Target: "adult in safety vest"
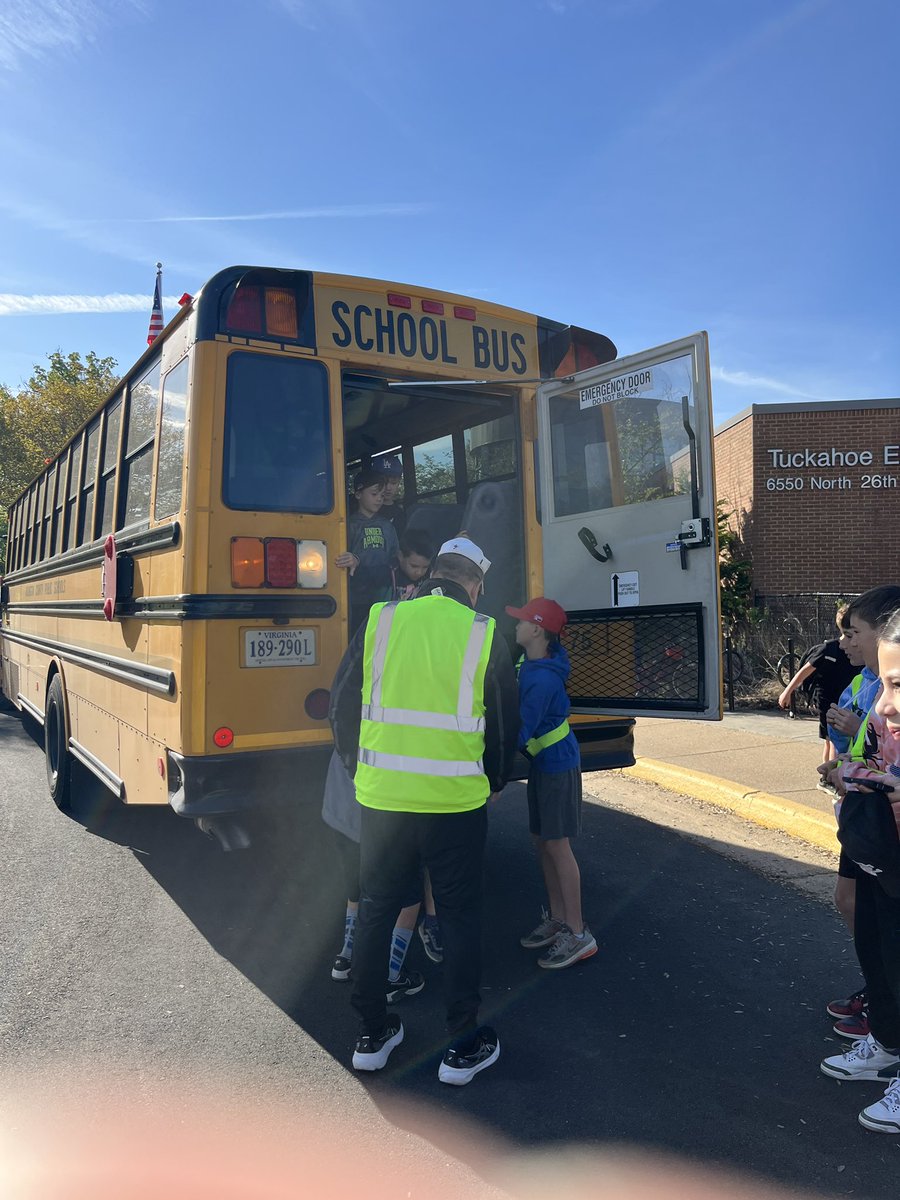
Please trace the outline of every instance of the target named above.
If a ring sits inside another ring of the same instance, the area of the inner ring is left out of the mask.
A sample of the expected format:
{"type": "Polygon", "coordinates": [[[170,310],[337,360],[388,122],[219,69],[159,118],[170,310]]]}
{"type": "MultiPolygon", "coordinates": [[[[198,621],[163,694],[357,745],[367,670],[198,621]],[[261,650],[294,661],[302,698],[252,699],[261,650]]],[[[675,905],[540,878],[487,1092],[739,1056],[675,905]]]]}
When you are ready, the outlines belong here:
{"type": "Polygon", "coordinates": [[[495,622],[474,609],[490,564],[479,547],[462,535],[441,546],[431,577],[411,601],[375,605],[344,656],[333,686],[330,717],[337,751],[354,779],[361,812],[361,895],[352,964],[352,1003],[362,1022],[352,1062],[356,1070],[379,1070],[405,1035],[401,1020],[386,1011],[386,965],[394,921],[423,867],[428,867],[444,942],[443,974],[449,1043],[437,1073],[444,1083],[465,1084],[500,1057],[497,1032],[478,1025],[483,874],[487,799],[501,790],[512,771],[519,723],[515,675],[506,643],[495,634],[495,622]]]}

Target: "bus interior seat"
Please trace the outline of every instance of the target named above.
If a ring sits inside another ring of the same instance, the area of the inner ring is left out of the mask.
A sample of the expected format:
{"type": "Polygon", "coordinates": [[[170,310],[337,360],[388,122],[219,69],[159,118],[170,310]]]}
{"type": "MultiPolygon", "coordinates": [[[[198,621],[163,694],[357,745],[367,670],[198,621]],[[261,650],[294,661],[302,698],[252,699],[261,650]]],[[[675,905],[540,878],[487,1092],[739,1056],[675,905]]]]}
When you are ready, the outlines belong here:
{"type": "Polygon", "coordinates": [[[410,530],[421,530],[427,533],[432,541],[436,552],[442,543],[455,536],[464,527],[461,522],[463,506],[459,504],[439,504],[417,503],[412,505],[407,515],[406,528],[410,530]]]}
{"type": "Polygon", "coordinates": [[[508,624],[510,620],[504,610],[506,604],[523,604],[527,598],[524,593],[524,547],[520,487],[517,479],[495,482],[488,481],[476,484],[472,489],[460,525],[484,552],[492,564],[485,582],[485,592],[477,606],[479,610],[508,624]]]}

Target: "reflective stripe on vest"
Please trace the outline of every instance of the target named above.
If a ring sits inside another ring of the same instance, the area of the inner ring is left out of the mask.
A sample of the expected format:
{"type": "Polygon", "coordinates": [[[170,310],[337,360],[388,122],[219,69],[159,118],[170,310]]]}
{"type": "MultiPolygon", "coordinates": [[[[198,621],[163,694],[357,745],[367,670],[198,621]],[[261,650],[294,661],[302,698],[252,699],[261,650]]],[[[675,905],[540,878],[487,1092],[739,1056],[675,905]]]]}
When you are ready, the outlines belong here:
{"type": "Polygon", "coordinates": [[[485,724],[484,683],[495,626],[494,621],[445,596],[429,595],[401,605],[396,602],[372,606],[366,630],[363,670],[362,704],[356,789],[358,802],[369,807],[410,812],[464,811],[484,805],[489,789],[482,763],[485,724]]]}
{"type": "Polygon", "coordinates": [[[560,725],[538,737],[529,739],[526,745],[527,752],[534,757],[542,750],[562,740],[568,735],[570,728],[568,721],[564,720],[560,725]]]}
{"type": "Polygon", "coordinates": [[[848,748],[848,753],[850,761],[865,761],[865,756],[864,752],[869,716],[868,711],[863,718],[857,731],[850,741],[848,748]]]}

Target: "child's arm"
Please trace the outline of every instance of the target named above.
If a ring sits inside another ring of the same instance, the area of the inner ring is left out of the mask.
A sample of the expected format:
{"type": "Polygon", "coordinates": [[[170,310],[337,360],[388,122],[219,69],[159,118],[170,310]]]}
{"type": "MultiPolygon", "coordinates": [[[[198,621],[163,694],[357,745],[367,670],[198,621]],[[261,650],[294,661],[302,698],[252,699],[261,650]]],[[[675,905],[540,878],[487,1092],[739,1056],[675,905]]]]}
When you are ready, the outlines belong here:
{"type": "Polygon", "coordinates": [[[548,691],[529,681],[526,675],[525,680],[520,680],[520,717],[519,748],[524,751],[527,744],[545,719],[552,699],[548,691]]]}
{"type": "Polygon", "coordinates": [[[789,707],[792,694],[805,680],[815,673],[816,668],[812,664],[807,663],[798,670],[789,682],[778,698],[778,703],[780,708],[785,709],[789,707]]]}

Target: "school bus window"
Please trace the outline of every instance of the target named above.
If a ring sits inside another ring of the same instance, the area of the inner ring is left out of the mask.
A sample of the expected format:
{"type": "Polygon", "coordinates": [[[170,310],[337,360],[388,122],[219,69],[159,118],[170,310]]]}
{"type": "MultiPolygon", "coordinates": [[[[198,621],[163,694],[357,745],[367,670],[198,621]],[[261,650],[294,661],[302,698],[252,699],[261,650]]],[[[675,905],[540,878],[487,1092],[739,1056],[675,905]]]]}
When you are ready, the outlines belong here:
{"type": "Polygon", "coordinates": [[[55,489],[57,468],[54,464],[49,470],[47,477],[44,491],[43,512],[41,523],[41,530],[39,556],[42,560],[50,556],[50,526],[55,496],[55,489]]]}
{"type": "Polygon", "coordinates": [[[71,461],[71,446],[61,457],[59,463],[59,474],[53,521],[53,542],[52,555],[56,556],[61,553],[63,544],[65,500],[66,492],[67,475],[71,461]]]}
{"type": "Polygon", "coordinates": [[[80,545],[91,542],[93,537],[94,491],[95,489],[100,427],[99,418],[88,428],[85,457],[84,484],[82,494],[81,510],[79,519],[77,544],[80,545]]]}
{"type": "Polygon", "coordinates": [[[482,481],[514,476],[516,470],[515,435],[514,419],[510,414],[481,424],[465,430],[466,474],[469,485],[482,481]]]}
{"type": "Polygon", "coordinates": [[[426,500],[431,503],[456,503],[457,499],[452,436],[448,435],[414,447],[413,452],[417,500],[426,500]]]}
{"type": "Polygon", "coordinates": [[[149,519],[153,456],[158,408],[160,369],[158,361],[142,378],[134,383],[130,390],[121,490],[125,498],[120,527],[126,527],[149,519]]]}
{"type": "Polygon", "coordinates": [[[46,479],[41,479],[33,490],[31,510],[30,564],[38,563],[40,557],[39,540],[41,521],[41,514],[46,484],[46,479]]]}
{"type": "Polygon", "coordinates": [[[103,536],[113,531],[114,518],[115,479],[122,409],[122,402],[120,397],[108,408],[104,444],[103,466],[98,493],[97,506],[100,519],[98,535],[103,536]]]}
{"type": "Polygon", "coordinates": [[[682,399],[666,395],[632,396],[583,407],[577,391],[554,396],[550,403],[551,445],[554,485],[554,504],[556,516],[565,516],[600,508],[646,502],[680,494],[690,489],[689,439],[684,426],[682,399]]]}
{"type": "Polygon", "coordinates": [[[333,503],[327,373],[322,364],[235,351],[229,358],[227,371],[223,498],[229,508],[241,510],[286,511],[321,513],[330,510],[333,503]]]}
{"type": "Polygon", "coordinates": [[[163,383],[162,408],[154,515],[157,520],[177,514],[181,507],[189,359],[185,358],[168,373],[163,383]]]}
{"type": "Polygon", "coordinates": [[[64,549],[68,550],[76,546],[76,511],[80,482],[80,472],[82,449],[82,439],[80,435],[72,445],[72,459],[68,482],[66,505],[65,528],[64,549]]]}

